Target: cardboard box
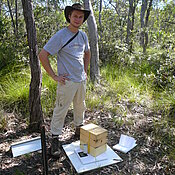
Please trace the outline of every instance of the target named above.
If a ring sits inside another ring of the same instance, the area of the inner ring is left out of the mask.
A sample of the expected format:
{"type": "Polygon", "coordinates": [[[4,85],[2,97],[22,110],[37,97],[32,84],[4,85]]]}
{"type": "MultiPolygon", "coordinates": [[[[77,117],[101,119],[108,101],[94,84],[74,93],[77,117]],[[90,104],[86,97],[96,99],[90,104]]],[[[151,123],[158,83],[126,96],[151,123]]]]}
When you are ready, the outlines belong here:
{"type": "Polygon", "coordinates": [[[87,147],[88,153],[95,157],[105,152],[106,151],[107,135],[107,130],[100,127],[96,125],[91,123],[91,124],[86,125],[81,127],[80,130],[80,147],[83,151],[84,149],[84,144],[87,144],[87,147]]]}
{"type": "MultiPolygon", "coordinates": [[[[100,146],[95,148],[91,146],[89,146],[88,151],[89,154],[95,157],[96,157],[105,152],[107,148],[107,144],[104,144],[100,146]]],[[[86,143],[80,142],[80,147],[83,151],[84,149],[84,144],[86,143]]]]}
{"type": "Polygon", "coordinates": [[[103,137],[99,139],[90,139],[89,141],[88,137],[82,134],[80,134],[80,142],[82,142],[84,144],[88,144],[89,143],[92,147],[96,147],[95,148],[103,145],[107,143],[107,138],[105,137],[103,137]]]}

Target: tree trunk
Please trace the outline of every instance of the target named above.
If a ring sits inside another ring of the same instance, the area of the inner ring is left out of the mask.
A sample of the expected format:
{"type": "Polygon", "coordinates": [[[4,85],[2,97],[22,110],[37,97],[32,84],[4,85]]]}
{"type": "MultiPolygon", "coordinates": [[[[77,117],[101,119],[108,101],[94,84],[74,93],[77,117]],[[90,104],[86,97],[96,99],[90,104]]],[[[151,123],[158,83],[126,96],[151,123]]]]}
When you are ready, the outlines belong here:
{"type": "Polygon", "coordinates": [[[33,130],[38,130],[43,121],[43,116],[42,111],[40,98],[41,96],[41,72],[40,65],[38,57],[38,51],[36,37],[36,31],[34,19],[33,15],[32,8],[31,0],[22,0],[23,12],[26,25],[27,35],[29,47],[30,62],[31,74],[31,80],[29,94],[29,105],[30,119],[30,123],[29,127],[33,130]]]}
{"type": "Polygon", "coordinates": [[[147,1],[149,0],[142,0],[141,11],[140,17],[141,23],[141,30],[140,43],[143,48],[144,48],[144,44],[145,40],[144,38],[145,34],[144,36],[145,24],[144,19],[146,10],[147,8],[147,1]]]}
{"type": "MultiPolygon", "coordinates": [[[[104,50],[103,48],[104,48],[102,39],[103,35],[103,33],[102,29],[103,31],[102,26],[101,16],[102,8],[102,0],[100,0],[99,4],[100,2],[99,7],[99,32],[100,38],[99,36],[99,41],[101,44],[101,49],[104,50]]],[[[103,57],[100,58],[103,60],[103,57]]]]}
{"type": "Polygon", "coordinates": [[[99,77],[99,57],[98,40],[97,31],[97,27],[93,11],[92,6],[90,0],[84,0],[85,7],[86,9],[90,9],[91,11],[91,13],[87,21],[88,25],[88,29],[90,44],[91,55],[90,66],[90,78],[92,82],[98,81],[99,77]]]}
{"type": "Polygon", "coordinates": [[[13,17],[13,12],[12,14],[11,6],[9,0],[7,0],[7,2],[10,14],[13,28],[14,29],[14,33],[16,36],[16,32],[15,23],[13,17]]]}
{"type": "Polygon", "coordinates": [[[2,0],[0,0],[0,16],[1,18],[2,8],[2,0]]]}
{"type": "Polygon", "coordinates": [[[17,0],[15,0],[15,5],[16,19],[16,36],[18,36],[18,5],[17,0]]]}
{"type": "Polygon", "coordinates": [[[131,30],[132,26],[132,19],[131,21],[133,10],[133,0],[129,0],[129,10],[128,14],[127,27],[127,31],[126,42],[130,48],[131,37],[130,39],[131,34],[132,30],[131,32],[132,28],[131,30]]]}
{"type": "Polygon", "coordinates": [[[135,12],[135,11],[137,4],[138,1],[136,0],[129,0],[129,10],[128,14],[127,27],[127,32],[126,43],[127,41],[129,51],[132,52],[132,32],[134,28],[134,22],[135,16],[134,18],[135,12]]]}
{"type": "MultiPolygon", "coordinates": [[[[149,5],[148,7],[146,16],[145,21],[145,28],[149,27],[148,26],[148,22],[151,9],[153,0],[150,0],[149,5]]],[[[148,32],[146,29],[145,34],[145,39],[144,48],[143,52],[146,52],[147,44],[148,46],[148,32]]]]}
{"type": "Polygon", "coordinates": [[[147,8],[148,0],[142,0],[141,15],[140,17],[141,21],[141,45],[143,48],[143,53],[147,52],[146,51],[147,46],[148,42],[148,33],[147,31],[148,23],[150,12],[152,5],[153,0],[150,0],[149,3],[148,10],[147,8]],[[145,13],[146,13],[146,17],[145,17],[145,13]],[[144,16],[145,18],[145,19],[144,21],[144,16]]]}
{"type": "Polygon", "coordinates": [[[99,22],[100,28],[102,26],[101,22],[101,18],[102,6],[102,0],[100,0],[99,11],[99,22]]]}

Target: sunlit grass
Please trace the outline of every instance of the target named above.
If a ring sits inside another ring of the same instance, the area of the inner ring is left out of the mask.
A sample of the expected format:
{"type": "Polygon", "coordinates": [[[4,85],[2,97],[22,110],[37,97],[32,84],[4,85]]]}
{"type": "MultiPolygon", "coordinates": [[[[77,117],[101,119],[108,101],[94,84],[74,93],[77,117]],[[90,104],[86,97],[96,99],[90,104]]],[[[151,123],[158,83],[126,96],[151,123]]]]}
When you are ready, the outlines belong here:
{"type": "Polygon", "coordinates": [[[118,97],[120,101],[121,97],[123,99],[128,99],[130,103],[136,103],[144,105],[151,107],[153,105],[152,96],[153,92],[151,89],[149,84],[144,82],[140,82],[140,78],[137,78],[134,71],[132,70],[119,70],[117,66],[115,66],[107,65],[107,66],[102,68],[101,73],[103,77],[107,80],[108,84],[108,91],[113,91],[118,97]]]}
{"type": "Polygon", "coordinates": [[[19,79],[14,79],[14,78],[10,76],[8,77],[7,77],[1,86],[1,91],[2,93],[0,95],[1,99],[5,100],[6,101],[8,102],[6,103],[13,103],[13,101],[17,101],[18,100],[23,99],[28,96],[29,88],[29,83],[27,78],[25,79],[21,77],[17,78],[19,79]]]}
{"type": "MultiPolygon", "coordinates": [[[[139,72],[135,72],[135,70],[118,67],[119,66],[109,64],[102,67],[100,71],[101,71],[101,83],[94,85],[88,81],[87,85],[86,104],[89,109],[102,109],[111,111],[115,116],[116,112],[122,116],[126,116],[127,112],[126,113],[127,109],[123,109],[117,105],[119,101],[127,99],[128,103],[136,103],[141,105],[147,107],[151,108],[155,110],[160,110],[163,106],[163,109],[167,110],[170,108],[171,104],[175,104],[175,95],[166,91],[160,93],[160,92],[155,91],[149,78],[149,77],[140,77],[139,72]]],[[[29,89],[30,79],[30,72],[29,68],[24,68],[17,72],[13,71],[6,75],[1,77],[0,84],[0,102],[2,106],[8,106],[14,107],[16,104],[16,108],[21,107],[28,108],[29,89]]],[[[51,116],[52,114],[55,103],[57,83],[52,80],[43,69],[42,71],[43,75],[42,77],[42,81],[41,102],[43,111],[46,116],[51,116]]]]}
{"type": "Polygon", "coordinates": [[[28,69],[23,69],[22,71],[18,72],[10,72],[1,78],[0,83],[0,104],[6,108],[10,108],[10,107],[15,109],[18,111],[19,107],[20,109],[20,111],[26,111],[26,108],[28,108],[28,104],[29,88],[30,78],[30,74],[28,69]]]}
{"type": "MultiPolygon", "coordinates": [[[[87,84],[86,105],[88,109],[93,110],[107,111],[109,112],[114,123],[118,126],[129,125],[133,125],[132,118],[129,118],[128,105],[141,105],[144,109],[148,108],[157,113],[161,113],[161,120],[153,122],[154,128],[154,134],[156,135],[156,139],[160,140],[163,144],[167,146],[168,150],[169,157],[174,160],[174,154],[172,154],[174,148],[170,145],[173,140],[175,136],[174,123],[174,117],[169,117],[170,111],[175,105],[175,93],[173,89],[169,91],[165,89],[160,91],[157,90],[153,84],[153,80],[154,76],[143,76],[140,72],[135,70],[131,68],[123,68],[116,65],[112,65],[108,64],[108,65],[102,67],[100,71],[101,71],[101,79],[99,84],[92,84],[89,80],[87,84]]],[[[29,68],[24,67],[24,68],[17,71],[14,67],[13,71],[5,75],[1,76],[0,83],[0,107],[17,112],[16,114],[23,113],[25,117],[29,116],[29,109],[28,105],[30,78],[30,72],[29,68]]],[[[46,72],[42,70],[43,75],[42,78],[42,82],[41,99],[42,109],[45,116],[50,117],[52,116],[53,111],[55,104],[57,83],[53,81],[51,77],[48,76],[46,72]]],[[[0,112],[0,130],[2,130],[6,127],[7,123],[7,119],[0,112]]]]}
{"type": "Polygon", "coordinates": [[[86,100],[86,106],[91,109],[98,109],[102,104],[102,102],[99,95],[98,94],[94,86],[91,82],[88,81],[87,84],[86,100]]]}
{"type": "MultiPolygon", "coordinates": [[[[14,71],[10,72],[4,76],[1,77],[0,82],[0,102],[1,108],[11,109],[10,111],[22,112],[25,116],[28,116],[29,110],[29,88],[31,79],[30,75],[30,71],[29,67],[26,68],[22,67],[24,68],[17,71],[14,71]]],[[[54,106],[56,95],[56,88],[57,84],[43,71],[42,87],[41,98],[42,108],[45,115],[50,115],[52,112],[54,106]]]]}

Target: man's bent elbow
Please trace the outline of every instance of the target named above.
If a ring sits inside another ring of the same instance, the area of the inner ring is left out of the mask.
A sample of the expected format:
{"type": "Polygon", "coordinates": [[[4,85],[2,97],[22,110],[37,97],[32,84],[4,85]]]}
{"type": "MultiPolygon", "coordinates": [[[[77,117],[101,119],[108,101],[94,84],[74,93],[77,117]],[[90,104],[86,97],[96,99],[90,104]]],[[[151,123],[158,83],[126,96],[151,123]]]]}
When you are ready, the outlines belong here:
{"type": "Polygon", "coordinates": [[[46,58],[48,58],[48,57],[50,54],[46,51],[43,49],[42,49],[39,54],[38,56],[39,56],[40,61],[41,61],[46,58]]]}

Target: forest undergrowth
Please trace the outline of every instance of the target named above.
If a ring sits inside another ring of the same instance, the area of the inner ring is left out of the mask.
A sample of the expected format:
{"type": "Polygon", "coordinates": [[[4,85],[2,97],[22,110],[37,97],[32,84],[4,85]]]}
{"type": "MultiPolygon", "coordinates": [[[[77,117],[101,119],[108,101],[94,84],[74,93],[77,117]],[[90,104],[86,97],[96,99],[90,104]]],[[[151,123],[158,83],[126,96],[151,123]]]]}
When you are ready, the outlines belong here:
{"type": "MultiPolygon", "coordinates": [[[[87,81],[87,94],[86,101],[87,109],[85,119],[85,123],[93,122],[107,129],[109,137],[108,141],[108,145],[112,146],[118,142],[121,134],[129,135],[136,138],[138,145],[133,151],[126,155],[118,153],[123,159],[123,163],[92,171],[91,174],[117,174],[141,174],[145,174],[149,173],[156,174],[173,174],[175,171],[175,131],[173,111],[171,109],[173,103],[171,94],[167,93],[165,97],[165,91],[158,92],[154,89],[151,81],[146,81],[146,78],[151,78],[144,76],[142,80],[140,75],[136,74],[135,70],[131,68],[124,69],[114,65],[107,64],[101,68],[101,75],[99,83],[93,84],[87,81]]],[[[0,121],[1,139],[0,146],[1,168],[0,173],[10,174],[13,170],[15,175],[20,174],[28,174],[32,168],[33,173],[41,174],[42,170],[42,164],[41,160],[36,166],[32,165],[32,161],[36,162],[40,159],[41,153],[33,153],[16,158],[11,158],[9,151],[10,145],[14,142],[39,135],[39,133],[30,133],[27,128],[29,123],[28,100],[28,95],[30,79],[30,73],[29,69],[18,65],[18,68],[15,68],[10,72],[1,78],[0,97],[0,121]]],[[[48,149],[50,145],[49,127],[55,101],[56,84],[43,71],[43,81],[41,98],[43,111],[45,118],[45,123],[47,130],[48,149]]],[[[51,174],[57,173],[68,174],[77,174],[69,161],[63,153],[59,160],[55,160],[49,157],[49,170],[51,174]]],[[[73,141],[70,136],[74,135],[74,128],[72,122],[72,108],[71,106],[65,123],[62,139],[64,144],[73,141]]]]}

